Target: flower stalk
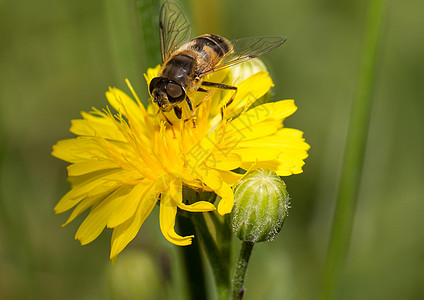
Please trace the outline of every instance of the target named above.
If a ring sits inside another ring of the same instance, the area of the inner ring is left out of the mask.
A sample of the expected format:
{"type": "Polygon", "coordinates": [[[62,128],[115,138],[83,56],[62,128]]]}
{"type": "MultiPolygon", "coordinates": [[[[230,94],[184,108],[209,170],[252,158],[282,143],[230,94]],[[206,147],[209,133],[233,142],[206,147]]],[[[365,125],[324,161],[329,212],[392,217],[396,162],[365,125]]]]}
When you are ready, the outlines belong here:
{"type": "Polygon", "coordinates": [[[243,286],[245,278],[250,257],[255,243],[247,241],[243,241],[242,243],[240,252],[237,264],[235,270],[232,282],[231,295],[231,300],[241,300],[244,294],[244,290],[243,286]]]}
{"type": "MultiPolygon", "coordinates": [[[[186,279],[188,287],[188,295],[190,300],[201,299],[206,299],[206,289],[204,272],[204,268],[200,251],[200,247],[199,243],[197,239],[193,239],[193,243],[191,245],[184,247],[180,247],[183,260],[185,267],[186,279]]],[[[187,235],[193,234],[195,230],[193,223],[190,217],[177,214],[177,221],[180,233],[182,234],[187,235]]]]}
{"type": "MultiPolygon", "coordinates": [[[[228,289],[229,285],[229,270],[230,266],[229,262],[230,256],[229,257],[230,251],[221,251],[228,246],[223,248],[221,243],[218,243],[211,233],[211,229],[208,225],[203,214],[185,214],[185,217],[178,217],[184,221],[185,226],[189,225],[191,228],[185,227],[189,230],[183,234],[193,234],[194,232],[197,239],[193,239],[193,244],[199,245],[202,244],[202,247],[211,266],[215,279],[216,286],[220,300],[227,300],[229,293],[228,289]]],[[[183,198],[185,203],[190,204],[200,201],[212,201],[216,198],[215,194],[208,192],[198,192],[186,187],[183,187],[183,198]]],[[[217,220],[213,224],[215,228],[216,235],[221,236],[226,234],[226,231],[230,232],[228,228],[217,220]]],[[[197,266],[192,266],[192,262],[190,257],[187,257],[186,266],[187,269],[191,267],[197,268],[197,266]]],[[[187,274],[190,288],[191,288],[191,282],[194,281],[199,280],[199,278],[191,278],[189,273],[187,274]]],[[[200,296],[191,299],[206,299],[206,297],[201,297],[200,296]]],[[[200,247],[197,246],[197,251],[200,251],[200,247]]],[[[185,248],[190,248],[190,246],[185,248]]]]}
{"type": "Polygon", "coordinates": [[[230,251],[223,252],[217,244],[215,240],[212,236],[209,230],[203,214],[194,214],[192,217],[193,222],[195,225],[196,231],[196,235],[199,239],[202,245],[206,255],[210,263],[215,280],[217,290],[218,294],[218,299],[227,300],[229,296],[229,286],[230,280],[229,271],[230,263],[229,265],[230,256],[229,258],[230,251]]]}

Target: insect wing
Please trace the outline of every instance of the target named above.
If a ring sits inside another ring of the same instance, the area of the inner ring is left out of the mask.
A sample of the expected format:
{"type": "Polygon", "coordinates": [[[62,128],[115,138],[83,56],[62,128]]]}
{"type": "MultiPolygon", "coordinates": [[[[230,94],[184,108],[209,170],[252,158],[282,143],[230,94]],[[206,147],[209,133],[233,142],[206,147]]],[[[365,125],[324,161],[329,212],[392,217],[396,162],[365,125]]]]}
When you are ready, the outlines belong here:
{"type": "Polygon", "coordinates": [[[232,49],[214,68],[205,71],[200,75],[202,76],[227,68],[236,64],[244,62],[262,55],[271,51],[283,44],[286,40],[286,37],[253,37],[249,38],[245,38],[231,41],[232,49]]]}
{"type": "Polygon", "coordinates": [[[187,17],[183,11],[180,6],[175,3],[171,2],[167,2],[163,4],[160,12],[159,23],[160,30],[161,48],[162,62],[165,62],[174,51],[180,46],[185,43],[189,41],[191,34],[191,26],[189,21],[187,17]]]}

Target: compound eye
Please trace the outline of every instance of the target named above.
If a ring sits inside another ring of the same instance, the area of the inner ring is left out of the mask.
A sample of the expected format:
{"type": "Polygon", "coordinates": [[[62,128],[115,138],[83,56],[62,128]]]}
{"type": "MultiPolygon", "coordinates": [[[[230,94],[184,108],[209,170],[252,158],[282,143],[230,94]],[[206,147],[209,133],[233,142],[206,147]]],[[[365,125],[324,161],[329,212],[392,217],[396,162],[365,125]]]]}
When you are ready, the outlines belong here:
{"type": "Polygon", "coordinates": [[[181,101],[185,94],[183,88],[179,85],[175,83],[171,82],[169,82],[166,88],[166,90],[168,97],[169,100],[174,102],[181,101]]]}
{"type": "Polygon", "coordinates": [[[150,94],[152,94],[153,90],[157,84],[161,79],[160,77],[156,77],[152,79],[150,83],[149,88],[150,94]]]}

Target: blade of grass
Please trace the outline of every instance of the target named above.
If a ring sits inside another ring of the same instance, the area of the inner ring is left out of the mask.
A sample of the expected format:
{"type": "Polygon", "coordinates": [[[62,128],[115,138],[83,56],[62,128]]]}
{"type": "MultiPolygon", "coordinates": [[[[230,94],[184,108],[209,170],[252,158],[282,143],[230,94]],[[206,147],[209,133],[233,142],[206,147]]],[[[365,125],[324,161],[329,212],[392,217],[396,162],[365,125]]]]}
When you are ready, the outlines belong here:
{"type": "Polygon", "coordinates": [[[376,81],[376,75],[378,56],[382,32],[382,25],[385,9],[385,0],[370,0],[368,3],[368,12],[366,20],[362,54],[357,89],[352,108],[342,172],[340,181],[338,197],[336,205],[328,251],[327,263],[324,275],[324,279],[322,295],[322,299],[333,299],[337,298],[337,289],[339,281],[343,274],[343,268],[347,256],[351,235],[363,164],[366,146],[374,89],[376,81]]]}
{"type": "Polygon", "coordinates": [[[160,47],[159,32],[159,19],[160,1],[156,0],[135,0],[136,5],[139,19],[139,23],[141,35],[142,42],[144,50],[144,56],[148,67],[153,67],[161,63],[160,47]]]}
{"type": "Polygon", "coordinates": [[[138,49],[137,44],[137,40],[135,16],[136,16],[133,12],[133,3],[129,1],[125,1],[105,0],[104,5],[108,36],[110,43],[109,47],[112,53],[113,61],[104,63],[113,63],[114,65],[116,75],[115,84],[121,88],[125,88],[125,84],[124,79],[127,78],[130,80],[136,91],[143,90],[142,85],[144,82],[142,78],[143,69],[141,69],[142,55],[138,49]]]}

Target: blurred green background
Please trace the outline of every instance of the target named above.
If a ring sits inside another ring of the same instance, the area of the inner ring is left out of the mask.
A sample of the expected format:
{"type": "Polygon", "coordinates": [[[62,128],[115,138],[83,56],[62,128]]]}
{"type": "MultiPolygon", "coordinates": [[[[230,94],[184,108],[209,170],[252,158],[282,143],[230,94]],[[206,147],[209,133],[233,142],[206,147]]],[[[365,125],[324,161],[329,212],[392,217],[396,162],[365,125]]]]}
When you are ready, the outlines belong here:
{"type": "MultiPolygon", "coordinates": [[[[148,218],[137,237],[120,256],[115,265],[109,261],[110,232],[106,231],[95,241],[83,248],[73,238],[82,217],[64,228],[60,227],[68,214],[54,215],[53,207],[69,188],[66,179],[66,164],[50,156],[51,148],[58,140],[71,137],[69,131],[70,121],[92,107],[103,108],[106,104],[104,93],[109,85],[125,89],[124,78],[128,77],[141,97],[147,100],[147,91],[142,74],[150,64],[145,57],[133,1],[87,1],[20,0],[0,2],[0,299],[159,299],[167,296],[171,299],[185,299],[178,249],[164,239],[159,230],[157,211],[148,218]]],[[[307,141],[312,147],[302,174],[286,178],[293,207],[282,231],[274,243],[256,245],[249,267],[245,299],[317,299],[320,292],[351,104],[355,92],[367,1],[306,0],[296,1],[221,1],[204,10],[210,1],[193,1],[182,2],[192,21],[195,33],[218,33],[231,39],[250,36],[283,35],[289,37],[285,45],[265,57],[275,84],[274,97],[278,99],[294,99],[299,109],[285,124],[303,130],[307,141]]],[[[362,180],[347,264],[340,283],[339,299],[424,299],[424,144],[424,87],[424,2],[416,0],[405,1],[387,1],[383,40],[379,57],[375,95],[362,180]]]]}

